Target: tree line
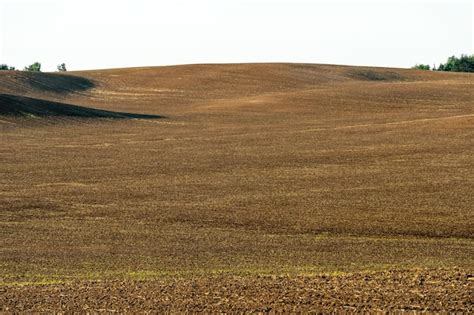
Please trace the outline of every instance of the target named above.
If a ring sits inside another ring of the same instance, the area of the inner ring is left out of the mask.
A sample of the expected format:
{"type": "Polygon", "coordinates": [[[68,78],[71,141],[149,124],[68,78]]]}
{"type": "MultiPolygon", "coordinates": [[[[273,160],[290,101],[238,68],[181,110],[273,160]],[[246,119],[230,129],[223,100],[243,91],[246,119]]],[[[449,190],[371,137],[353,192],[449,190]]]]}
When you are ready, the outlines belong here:
{"type": "MultiPolygon", "coordinates": [[[[28,66],[24,67],[23,71],[34,72],[41,72],[41,63],[37,62],[34,63],[28,66]]],[[[0,70],[13,71],[17,70],[16,69],[15,67],[10,66],[6,64],[0,64],[0,70]]],[[[57,71],[62,72],[63,72],[67,71],[65,63],[60,63],[62,64],[57,65],[57,71]]]]}
{"type": "Polygon", "coordinates": [[[426,64],[418,64],[413,67],[414,69],[425,70],[440,71],[463,72],[474,72],[474,55],[465,55],[463,54],[459,57],[453,56],[449,57],[446,63],[441,63],[437,68],[434,64],[432,68],[426,64]]]}

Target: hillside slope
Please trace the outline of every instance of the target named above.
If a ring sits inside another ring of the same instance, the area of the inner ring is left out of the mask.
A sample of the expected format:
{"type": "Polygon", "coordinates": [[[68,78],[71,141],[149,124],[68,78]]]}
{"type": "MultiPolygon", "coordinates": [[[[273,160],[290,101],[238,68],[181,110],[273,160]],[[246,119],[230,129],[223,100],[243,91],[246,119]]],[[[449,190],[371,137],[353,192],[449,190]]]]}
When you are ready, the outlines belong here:
{"type": "Polygon", "coordinates": [[[69,99],[74,100],[74,96],[83,95],[87,96],[86,91],[92,89],[95,85],[94,81],[78,76],[67,75],[56,73],[43,73],[11,71],[4,71],[0,76],[0,91],[8,93],[0,93],[0,116],[29,118],[36,117],[44,117],[48,118],[61,117],[123,119],[128,118],[161,118],[157,115],[143,115],[130,113],[106,111],[87,107],[63,103],[58,101],[69,99]]]}
{"type": "MultiPolygon", "coordinates": [[[[46,310],[51,303],[67,303],[63,309],[77,310],[76,301],[114,290],[121,296],[153,310],[170,310],[170,306],[155,299],[156,290],[164,290],[178,310],[213,310],[266,311],[258,305],[269,305],[288,311],[327,310],[332,306],[376,311],[383,309],[446,311],[472,311],[473,238],[474,172],[474,75],[397,69],[298,64],[239,64],[235,65],[197,65],[74,72],[63,74],[27,74],[20,72],[0,72],[0,211],[0,302],[3,285],[9,288],[3,300],[21,310],[46,310]],[[164,117],[160,119],[74,119],[57,116],[62,110],[95,116],[134,113],[164,117]],[[15,284],[67,282],[23,289],[15,284]],[[286,296],[297,297],[302,291],[307,299],[292,305],[286,296]],[[47,299],[52,292],[65,292],[67,298],[47,299]],[[363,288],[360,295],[339,288],[363,288]],[[240,302],[239,296],[258,299],[251,303],[240,302]],[[110,285],[101,282],[91,285],[89,280],[111,280],[110,285]],[[325,296],[313,288],[324,288],[325,296]],[[156,280],[144,285],[141,280],[156,280]]],[[[100,307],[102,299],[93,306],[113,309],[114,301],[100,307]]]]}
{"type": "Polygon", "coordinates": [[[0,93],[48,100],[86,106],[99,106],[104,109],[132,111],[136,109],[145,110],[156,115],[161,110],[181,112],[191,110],[196,106],[223,100],[251,102],[258,103],[259,97],[274,96],[281,100],[317,97],[322,92],[337,89],[357,88],[392,83],[396,86],[403,84],[418,83],[433,84],[442,86],[449,82],[473,83],[470,74],[447,73],[398,69],[337,66],[305,64],[227,64],[225,65],[193,65],[147,68],[137,68],[74,72],[70,72],[66,75],[57,73],[37,73],[0,71],[0,93]]]}

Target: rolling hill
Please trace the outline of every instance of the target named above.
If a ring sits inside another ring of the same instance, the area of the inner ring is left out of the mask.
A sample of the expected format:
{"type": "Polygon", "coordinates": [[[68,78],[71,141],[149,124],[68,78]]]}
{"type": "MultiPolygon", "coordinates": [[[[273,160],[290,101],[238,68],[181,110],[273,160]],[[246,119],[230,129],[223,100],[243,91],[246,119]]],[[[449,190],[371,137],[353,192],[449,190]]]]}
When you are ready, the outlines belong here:
{"type": "Polygon", "coordinates": [[[1,227],[0,284],[0,309],[22,305],[24,311],[48,310],[51,303],[63,303],[70,310],[82,310],[74,301],[82,301],[113,290],[120,300],[105,299],[119,312],[127,309],[117,301],[130,301],[156,311],[265,311],[261,304],[285,311],[366,309],[373,311],[382,309],[448,311],[472,311],[473,222],[474,188],[474,76],[470,74],[379,68],[305,64],[230,64],[222,65],[193,65],[54,73],[0,72],[0,142],[2,173],[0,180],[0,217],[1,227]],[[152,302],[154,292],[161,292],[175,303],[159,302],[155,308],[135,296],[144,296],[152,302]],[[66,293],[67,298],[43,299],[56,289],[66,293]]]}

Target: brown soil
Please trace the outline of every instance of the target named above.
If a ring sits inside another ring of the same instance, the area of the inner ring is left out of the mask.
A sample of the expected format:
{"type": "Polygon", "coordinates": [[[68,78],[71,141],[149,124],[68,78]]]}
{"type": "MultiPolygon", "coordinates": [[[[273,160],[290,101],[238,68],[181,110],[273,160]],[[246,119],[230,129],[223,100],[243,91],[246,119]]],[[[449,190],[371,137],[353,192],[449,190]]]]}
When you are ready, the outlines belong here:
{"type": "Polygon", "coordinates": [[[158,312],[224,312],[239,313],[243,312],[260,313],[299,312],[388,311],[397,311],[459,312],[468,313],[474,311],[474,276],[455,270],[414,270],[412,271],[392,271],[334,276],[319,276],[227,277],[183,278],[148,281],[125,281],[79,282],[58,285],[8,286],[0,288],[0,311],[39,312],[158,312]]]}
{"type": "MultiPolygon", "coordinates": [[[[29,74],[5,71],[0,73],[0,110],[8,114],[0,115],[0,299],[17,296],[6,304],[18,309],[31,302],[48,309],[49,295],[34,293],[60,289],[82,297],[79,286],[90,286],[90,307],[102,308],[92,295],[108,288],[103,282],[80,282],[103,280],[118,290],[122,284],[126,293],[138,286],[164,288],[177,309],[192,308],[187,300],[173,294],[173,284],[188,293],[191,281],[212,286],[219,295],[219,283],[241,283],[244,309],[255,310],[275,303],[276,296],[268,290],[269,301],[250,300],[255,288],[278,286],[281,281],[292,298],[302,290],[310,297],[312,284],[330,292],[320,277],[312,278],[304,275],[340,272],[356,273],[347,288],[361,287],[367,299],[396,288],[402,298],[392,306],[402,308],[414,305],[436,309],[435,301],[443,301],[443,309],[461,307],[471,292],[462,277],[472,272],[474,249],[472,212],[474,203],[474,75],[395,69],[296,64],[245,64],[241,65],[199,65],[93,71],[58,74],[29,74]],[[395,270],[413,270],[426,268],[426,277],[447,279],[421,287],[425,300],[410,291],[411,272],[398,274],[395,270]],[[397,281],[361,282],[363,275],[381,271],[377,279],[385,278],[389,269],[397,281]],[[52,283],[72,280],[72,284],[18,287],[17,284],[52,283]],[[57,114],[72,111],[92,114],[83,118],[57,114]],[[23,115],[11,115],[17,103],[23,115]],[[109,119],[116,115],[131,115],[124,119],[109,119]],[[153,119],[135,114],[165,117],[153,119]],[[213,274],[226,274],[217,281],[213,274]],[[94,115],[106,111],[106,117],[94,115]],[[272,279],[285,273],[288,277],[272,279]]],[[[341,284],[332,300],[337,304],[349,296],[341,284]]],[[[366,307],[388,309],[388,303],[372,300],[366,307]]],[[[195,302],[215,308],[202,294],[195,302]]],[[[328,282],[338,284],[345,277],[334,277],[328,282]]],[[[59,309],[56,299],[51,307],[59,309]]]]}

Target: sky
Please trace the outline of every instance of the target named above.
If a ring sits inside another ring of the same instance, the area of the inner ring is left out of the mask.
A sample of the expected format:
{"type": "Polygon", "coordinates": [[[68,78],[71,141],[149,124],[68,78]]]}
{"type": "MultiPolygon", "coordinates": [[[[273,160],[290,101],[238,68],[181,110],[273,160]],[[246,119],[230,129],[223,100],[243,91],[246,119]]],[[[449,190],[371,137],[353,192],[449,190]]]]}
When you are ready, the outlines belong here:
{"type": "Polygon", "coordinates": [[[281,0],[65,0],[0,0],[0,62],[21,68],[36,61],[41,62],[45,71],[54,71],[57,65],[64,62],[69,70],[77,70],[201,63],[280,62],[295,62],[398,67],[406,68],[418,63],[437,64],[445,62],[448,56],[474,53],[474,15],[473,0],[381,0],[375,1],[281,0]]]}

